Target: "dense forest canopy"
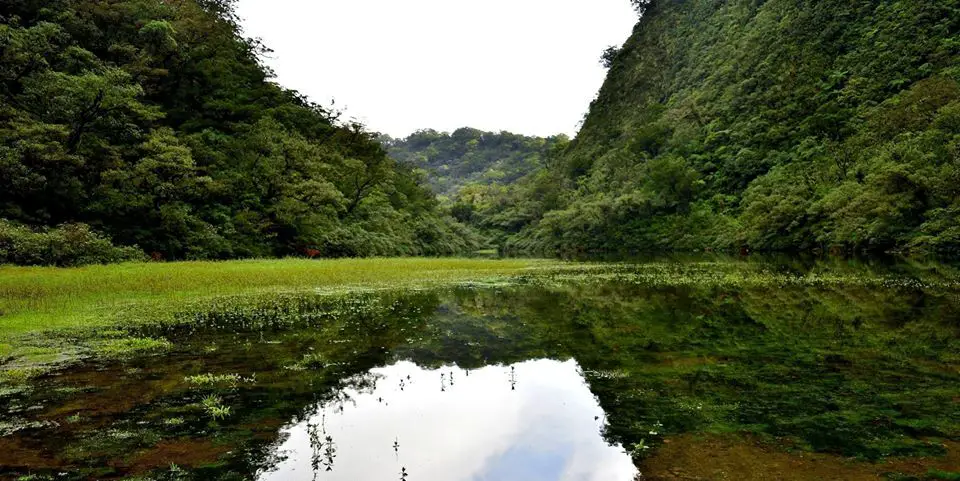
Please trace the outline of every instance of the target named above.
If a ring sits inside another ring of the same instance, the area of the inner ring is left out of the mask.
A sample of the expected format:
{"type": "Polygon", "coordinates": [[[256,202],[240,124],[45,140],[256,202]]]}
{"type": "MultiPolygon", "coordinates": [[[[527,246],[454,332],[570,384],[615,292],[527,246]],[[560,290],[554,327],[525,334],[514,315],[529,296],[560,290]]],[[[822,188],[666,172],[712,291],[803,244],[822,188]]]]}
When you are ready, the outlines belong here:
{"type": "Polygon", "coordinates": [[[452,133],[440,132],[429,129],[418,131],[404,139],[393,139],[385,136],[382,140],[392,157],[421,171],[439,197],[441,204],[458,221],[468,226],[478,234],[483,247],[500,247],[523,226],[539,217],[542,213],[516,213],[511,208],[520,200],[516,197],[520,192],[515,183],[522,180],[526,182],[547,169],[549,161],[558,157],[569,145],[570,139],[562,134],[545,138],[525,136],[508,132],[486,132],[471,128],[461,128],[452,133]],[[508,211],[505,216],[497,214],[508,211]]]}
{"type": "Polygon", "coordinates": [[[390,139],[339,119],[339,114],[277,85],[260,59],[267,47],[242,36],[230,0],[13,0],[0,13],[0,262],[72,264],[142,258],[185,259],[296,255],[337,256],[458,253],[492,242],[507,251],[542,254],[705,249],[893,251],[960,255],[960,0],[726,0],[632,0],[641,18],[627,44],[604,51],[601,60],[610,72],[575,141],[560,136],[543,139],[464,128],[449,134],[425,129],[405,139],[390,139]]]}
{"type": "Polygon", "coordinates": [[[418,131],[403,139],[393,139],[387,136],[382,139],[391,157],[424,171],[430,185],[440,194],[451,195],[468,185],[510,184],[522,177],[544,166],[544,157],[559,146],[570,141],[564,134],[546,138],[532,137],[506,132],[487,132],[471,128],[462,128],[450,133],[429,129],[418,131]]]}
{"type": "Polygon", "coordinates": [[[390,159],[373,134],[339,120],[337,114],[275,84],[259,59],[266,47],[242,37],[229,0],[16,0],[4,2],[0,15],[0,197],[0,262],[66,264],[140,257],[144,252],[163,259],[226,258],[301,254],[331,256],[421,254],[448,254],[469,248],[473,241],[467,231],[439,211],[435,198],[413,170],[390,159]],[[114,249],[110,242],[136,249],[114,249]]]}
{"type": "Polygon", "coordinates": [[[826,249],[960,253],[960,4],[955,0],[814,0],[661,0],[634,4],[643,15],[627,44],[604,55],[611,71],[577,138],[561,156],[547,162],[548,167],[519,182],[509,194],[512,201],[485,213],[485,219],[512,219],[504,245],[513,250],[546,253],[716,248],[769,250],[826,249]]]}

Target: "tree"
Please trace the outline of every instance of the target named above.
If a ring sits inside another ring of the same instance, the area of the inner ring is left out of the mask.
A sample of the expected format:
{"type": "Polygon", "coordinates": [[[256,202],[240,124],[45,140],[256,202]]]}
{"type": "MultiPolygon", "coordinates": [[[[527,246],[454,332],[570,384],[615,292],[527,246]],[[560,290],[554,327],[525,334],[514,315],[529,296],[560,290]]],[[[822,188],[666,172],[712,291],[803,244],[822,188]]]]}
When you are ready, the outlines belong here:
{"type": "Polygon", "coordinates": [[[611,46],[604,50],[601,56],[600,62],[603,67],[608,69],[612,67],[614,62],[617,57],[621,52],[621,48],[617,46],[611,46]]]}

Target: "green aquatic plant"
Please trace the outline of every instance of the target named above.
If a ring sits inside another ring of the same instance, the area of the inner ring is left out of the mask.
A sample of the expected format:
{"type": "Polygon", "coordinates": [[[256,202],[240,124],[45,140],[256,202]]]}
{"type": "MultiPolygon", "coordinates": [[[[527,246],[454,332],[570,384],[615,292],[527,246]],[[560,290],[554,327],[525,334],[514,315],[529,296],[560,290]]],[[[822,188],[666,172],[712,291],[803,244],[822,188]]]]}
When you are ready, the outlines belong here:
{"type": "Polygon", "coordinates": [[[107,358],[122,358],[153,353],[159,353],[167,351],[173,348],[173,344],[169,341],[165,339],[143,338],[120,338],[118,339],[110,339],[94,344],[94,350],[99,356],[107,358]]]}
{"type": "MultiPolygon", "coordinates": [[[[0,326],[0,370],[3,363],[50,369],[92,356],[121,359],[173,350],[174,346],[164,335],[140,334],[130,333],[155,324],[193,324],[198,330],[217,325],[232,328],[289,328],[298,323],[322,324],[343,315],[359,315],[381,309],[376,305],[354,305],[352,299],[366,295],[369,300],[379,292],[397,290],[412,292],[419,289],[453,285],[469,279],[517,278],[522,274],[545,272],[568,264],[551,261],[451,259],[380,259],[309,261],[291,260],[98,266],[70,269],[0,267],[0,309],[6,313],[0,326]],[[323,315],[309,315],[324,303],[332,308],[323,315]]],[[[205,352],[213,353],[217,343],[209,343],[205,352]]]]}
{"type": "Polygon", "coordinates": [[[223,387],[223,386],[235,388],[239,383],[247,381],[238,374],[220,374],[207,373],[185,377],[184,381],[194,386],[201,387],[223,387]]]}
{"type": "Polygon", "coordinates": [[[310,353],[304,355],[302,359],[297,364],[297,365],[310,370],[322,369],[329,365],[330,361],[321,353],[310,353]]]}
{"type": "MultiPolygon", "coordinates": [[[[789,449],[850,458],[850,462],[912,456],[927,469],[960,434],[960,413],[955,402],[960,373],[952,361],[960,351],[959,304],[943,275],[898,275],[923,281],[879,285],[868,280],[898,276],[841,269],[817,275],[865,281],[778,284],[775,276],[804,276],[817,269],[790,273],[771,266],[694,265],[685,270],[658,264],[646,272],[665,273],[669,282],[621,282],[572,272],[532,277],[493,288],[469,286],[435,290],[365,292],[354,297],[280,294],[221,300],[214,310],[185,315],[180,323],[149,325],[135,331],[137,336],[170,339],[178,348],[161,362],[121,363],[91,380],[82,368],[50,379],[51,385],[76,383],[86,389],[51,395],[46,382],[36,384],[36,396],[51,410],[71,404],[53,420],[80,411],[85,398],[98,407],[106,399],[130,399],[131,387],[147,386],[132,405],[99,416],[125,431],[149,430],[164,441],[193,436],[209,472],[237,474],[269,452],[277,434],[291,419],[304,420],[319,403],[348,404],[353,392],[368,392],[376,383],[375,368],[403,359],[436,369],[454,365],[466,370],[492,365],[511,365],[529,359],[575,360],[586,383],[603,409],[602,436],[643,463],[674,438],[750,439],[770,450],[789,449]],[[719,282],[674,282],[670,275],[722,271],[719,282]],[[221,366],[227,373],[197,373],[198,366],[221,366]],[[259,380],[254,389],[242,385],[256,373],[259,380]],[[756,276],[749,282],[729,282],[746,276],[756,276]],[[210,353],[203,348],[215,343],[220,348],[210,353]],[[197,414],[207,422],[189,422],[197,414]]],[[[131,456],[146,443],[129,438],[89,446],[65,428],[50,428],[65,436],[73,454],[91,465],[131,456]]],[[[326,468],[328,441],[318,422],[316,449],[319,470],[326,468]]],[[[598,275],[630,273],[629,265],[587,269],[598,275]]],[[[516,374],[503,380],[503,389],[522,390],[526,379],[516,374]]]]}
{"type": "Polygon", "coordinates": [[[163,424],[167,426],[175,427],[184,425],[186,421],[183,417],[170,417],[172,418],[167,418],[163,420],[163,424]]]}
{"type": "Polygon", "coordinates": [[[153,320],[169,319],[172,314],[192,309],[183,303],[197,304],[200,299],[210,300],[219,297],[284,292],[316,292],[320,290],[343,294],[371,288],[420,287],[437,287],[465,281],[514,276],[564,266],[564,262],[520,259],[511,260],[399,258],[395,259],[362,259],[310,260],[294,259],[217,262],[152,263],[86,267],[69,269],[0,267],[0,309],[5,313],[0,328],[0,341],[10,344],[20,339],[14,337],[26,333],[72,328],[89,329],[116,326],[130,326],[153,320]]]}
{"type": "Polygon", "coordinates": [[[26,420],[18,418],[7,420],[0,420],[0,438],[12,435],[21,431],[48,428],[56,426],[56,423],[52,421],[30,420],[26,420]]]}
{"type": "Polygon", "coordinates": [[[652,448],[645,439],[641,439],[630,446],[629,453],[632,458],[637,459],[642,459],[647,456],[652,448]]]}
{"type": "Polygon", "coordinates": [[[227,406],[213,406],[208,408],[208,412],[214,420],[221,420],[225,419],[231,415],[231,407],[227,406]]]}
{"type": "Polygon", "coordinates": [[[312,452],[311,455],[311,466],[315,474],[319,472],[322,465],[328,473],[333,470],[337,451],[336,445],[331,436],[326,433],[325,424],[320,425],[308,423],[307,430],[312,452]]]}
{"type": "Polygon", "coordinates": [[[938,470],[932,470],[927,473],[927,478],[932,481],[960,481],[960,471],[956,471],[950,472],[938,470]]]}
{"type": "Polygon", "coordinates": [[[25,384],[44,373],[44,369],[37,367],[11,367],[9,368],[0,368],[0,385],[6,384],[15,385],[25,384]]]}
{"type": "Polygon", "coordinates": [[[231,415],[231,407],[223,405],[223,400],[218,396],[212,395],[204,398],[201,402],[203,409],[215,420],[221,420],[225,419],[231,415]]]}

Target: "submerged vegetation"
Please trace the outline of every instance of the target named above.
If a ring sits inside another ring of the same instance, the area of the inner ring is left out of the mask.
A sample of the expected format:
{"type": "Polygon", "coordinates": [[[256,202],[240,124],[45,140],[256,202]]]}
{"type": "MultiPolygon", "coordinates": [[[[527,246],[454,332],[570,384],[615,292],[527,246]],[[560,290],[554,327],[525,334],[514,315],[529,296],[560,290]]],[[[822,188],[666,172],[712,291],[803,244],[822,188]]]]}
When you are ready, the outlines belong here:
{"type": "MultiPolygon", "coordinates": [[[[153,323],[206,325],[259,312],[261,321],[277,324],[298,317],[302,310],[337,306],[336,301],[366,292],[385,290],[408,291],[466,283],[494,285],[512,279],[566,268],[566,264],[550,260],[410,259],[262,260],[223,262],[138,263],[105,266],[99,265],[67,269],[47,267],[0,267],[0,386],[22,386],[48,371],[88,359],[123,359],[168,353],[176,347],[167,337],[129,334],[130,327],[153,323]]],[[[331,309],[323,319],[328,320],[348,311],[331,309]]],[[[311,361],[306,356],[297,366],[309,367],[311,361]]],[[[205,351],[216,352],[217,345],[203,347],[205,351]]]]}
{"type": "MultiPolygon", "coordinates": [[[[492,366],[497,386],[513,395],[534,381],[521,366],[528,362],[566,363],[572,381],[600,406],[581,423],[648,479],[711,479],[721,467],[730,479],[766,479],[789,466],[791,479],[960,480],[960,271],[950,265],[907,262],[703,257],[611,264],[515,259],[377,258],[390,255],[445,255],[490,250],[556,255],[655,250],[810,250],[960,253],[960,8],[955,1],[632,0],[642,17],[628,43],[603,54],[610,74],[575,140],[462,130],[447,134],[424,130],[402,140],[387,139],[273,83],[260,42],[243,38],[230,0],[18,0],[0,10],[0,265],[0,284],[0,479],[256,479],[281,465],[293,425],[305,424],[313,474],[330,471],[365,444],[335,440],[326,419],[364,402],[377,407],[391,401],[373,397],[384,367],[412,364],[431,381],[431,402],[492,366]]],[[[409,443],[379,422],[371,442],[391,451],[400,479],[420,479],[415,467],[398,464],[409,443]]],[[[408,376],[393,380],[400,397],[421,388],[408,376]]],[[[495,420],[481,420],[457,435],[474,439],[495,420]]]]}
{"type": "Polygon", "coordinates": [[[164,339],[158,339],[146,337],[119,337],[121,338],[110,339],[96,344],[94,349],[99,356],[106,357],[126,357],[151,353],[157,353],[166,351],[172,348],[172,344],[168,341],[164,339]]]}
{"type": "MultiPolygon", "coordinates": [[[[662,263],[553,269],[513,278],[513,282],[479,283],[428,290],[393,289],[332,296],[314,292],[225,297],[208,304],[184,304],[168,321],[123,327],[128,338],[169,340],[171,346],[160,362],[148,356],[95,361],[51,377],[41,372],[18,380],[28,388],[0,393],[10,409],[2,420],[8,435],[0,438],[0,475],[65,472],[68,478],[162,475],[174,461],[189,479],[229,479],[262,473],[279,463],[275,452],[278,433],[290,419],[307,422],[320,405],[350,405],[349,392],[367,392],[379,381],[369,370],[407,360],[437,371],[437,397],[455,386],[449,366],[469,372],[489,365],[503,365],[502,390],[522,391],[532,380],[507,367],[532,359],[573,359],[604,412],[602,436],[624,449],[650,479],[673,479],[661,456],[678,456],[673,442],[693,451],[717,445],[714,463],[728,462],[722,456],[755,453],[751,463],[780,462],[796,464],[794,479],[815,479],[816,468],[799,462],[798,451],[833,467],[836,479],[930,479],[955,475],[960,446],[960,335],[957,272],[940,267],[714,261],[695,264],[662,263]]],[[[358,447],[322,437],[322,446],[337,444],[337,456],[317,468],[337,470],[337,460],[358,447]]],[[[385,431],[377,442],[395,443],[395,433],[385,431]]]]}

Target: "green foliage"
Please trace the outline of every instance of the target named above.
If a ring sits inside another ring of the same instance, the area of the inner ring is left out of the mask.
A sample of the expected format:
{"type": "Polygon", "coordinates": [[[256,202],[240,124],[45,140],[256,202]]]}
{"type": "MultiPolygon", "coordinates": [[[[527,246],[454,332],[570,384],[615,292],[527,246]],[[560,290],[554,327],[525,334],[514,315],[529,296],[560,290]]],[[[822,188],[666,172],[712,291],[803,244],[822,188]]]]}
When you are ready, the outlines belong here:
{"type": "Polygon", "coordinates": [[[229,387],[234,388],[244,380],[239,374],[222,374],[206,373],[184,377],[184,381],[193,386],[200,387],[229,387]]]}
{"type": "Polygon", "coordinates": [[[621,49],[616,46],[611,46],[606,49],[603,52],[600,59],[600,63],[603,67],[607,68],[611,68],[617,56],[621,53],[621,49]]]}
{"type": "Polygon", "coordinates": [[[167,351],[173,347],[172,343],[164,339],[144,338],[121,338],[119,339],[110,339],[98,344],[95,349],[97,354],[103,357],[110,358],[123,358],[138,355],[142,355],[167,351]]]}
{"type": "Polygon", "coordinates": [[[82,224],[70,224],[55,228],[35,230],[0,219],[0,264],[75,266],[79,265],[112,263],[141,260],[145,257],[140,250],[134,248],[116,247],[107,239],[93,231],[89,226],[82,224]]]}
{"type": "Polygon", "coordinates": [[[391,156],[424,171],[431,186],[440,194],[454,195],[462,188],[469,185],[509,184],[537,169],[544,166],[546,155],[558,145],[565,144],[569,140],[563,135],[546,138],[528,137],[507,132],[486,132],[469,128],[462,128],[450,133],[442,133],[432,130],[421,130],[404,139],[383,139],[391,156]]]}
{"type": "Polygon", "coordinates": [[[927,474],[927,478],[931,480],[957,481],[960,480],[960,472],[949,472],[938,470],[932,470],[927,474]]]}
{"type": "Polygon", "coordinates": [[[232,410],[230,406],[223,405],[223,400],[219,396],[211,395],[204,398],[201,403],[204,410],[213,420],[223,420],[230,416],[232,410]]]}
{"type": "Polygon", "coordinates": [[[546,191],[556,201],[546,209],[519,216],[523,208],[509,208],[519,220],[501,240],[510,248],[548,253],[721,248],[748,248],[757,250],[834,249],[865,251],[910,251],[956,255],[960,250],[957,212],[960,195],[960,63],[960,6],[953,0],[918,2],[903,0],[797,2],[790,0],[685,1],[634,2],[644,14],[630,39],[610,61],[610,73],[579,134],[562,155],[533,176],[548,180],[546,187],[518,182],[514,204],[536,204],[546,191]]]}
{"type": "MultiPolygon", "coordinates": [[[[230,2],[190,0],[173,4],[159,0],[126,0],[111,2],[73,1],[13,3],[0,21],[0,136],[0,218],[40,228],[83,223],[120,245],[136,245],[156,259],[217,259],[258,256],[343,256],[447,254],[473,249],[476,240],[442,213],[416,173],[390,159],[375,137],[359,125],[339,123],[338,115],[272,83],[270,71],[259,62],[265,47],[242,37],[230,2]]],[[[29,259],[11,258],[16,263],[62,263],[39,251],[29,259]]]]}
{"type": "MultiPolygon", "coordinates": [[[[316,260],[294,259],[216,262],[138,263],[65,269],[49,267],[0,267],[0,338],[4,341],[23,340],[20,334],[50,330],[71,330],[142,323],[179,312],[186,300],[209,301],[211,297],[299,291],[338,293],[388,288],[414,289],[472,281],[477,282],[522,276],[528,273],[565,267],[565,263],[524,259],[477,259],[376,258],[316,260]]],[[[9,345],[0,354],[9,354],[9,345]]]]}
{"type": "MultiPolygon", "coordinates": [[[[11,443],[11,455],[28,461],[12,472],[59,473],[25,455],[49,447],[67,455],[73,478],[90,478],[92,470],[112,465],[114,478],[168,468],[172,445],[184,470],[194,477],[246,479],[275,467],[279,445],[294,424],[323,426],[319,412],[377,402],[375,390],[385,382],[380,367],[407,360],[427,369],[453,367],[470,371],[470,380],[457,376],[457,383],[490,382],[490,389],[511,392],[507,374],[511,365],[537,358],[573,362],[605,414],[597,427],[606,441],[624,448],[638,463],[685,439],[707,454],[718,446],[713,440],[761,445],[754,458],[728,472],[730,479],[745,479],[756,466],[783,467],[786,449],[798,460],[837,462],[831,479],[871,479],[888,470],[890,479],[915,480],[953,479],[960,420],[958,397],[960,349],[957,269],[944,264],[870,264],[833,260],[810,262],[795,259],[730,261],[718,256],[707,262],[659,262],[640,264],[570,265],[485,288],[482,283],[450,289],[395,290],[327,296],[313,292],[224,297],[213,303],[180,302],[178,321],[129,328],[140,336],[173,340],[178,350],[165,357],[60,370],[54,377],[10,376],[28,390],[3,398],[12,406],[39,406],[0,412],[0,431],[16,440],[31,439],[35,443],[11,443]],[[141,469],[121,462],[153,451],[156,461],[141,469]],[[475,369],[502,372],[502,376],[473,376],[475,369]]],[[[374,449],[386,449],[395,433],[372,433],[374,449]]],[[[518,392],[539,381],[525,374],[516,379],[518,392]]],[[[796,471],[809,473],[811,462],[797,462],[796,471]]],[[[653,466],[638,466],[657,476],[653,466]]]]}
{"type": "Polygon", "coordinates": [[[387,138],[382,139],[391,156],[421,172],[440,197],[442,205],[456,221],[471,227],[467,230],[452,224],[442,225],[431,238],[443,239],[446,230],[451,228],[462,231],[446,238],[451,239],[471,239],[473,250],[485,243],[490,247],[503,243],[505,237],[538,216],[544,209],[531,204],[543,201],[520,197],[528,191],[521,186],[537,181],[534,172],[541,172],[570,141],[564,134],[547,138],[527,137],[507,132],[493,133],[462,127],[451,134],[427,130],[418,131],[405,139],[398,140],[387,138]]]}

